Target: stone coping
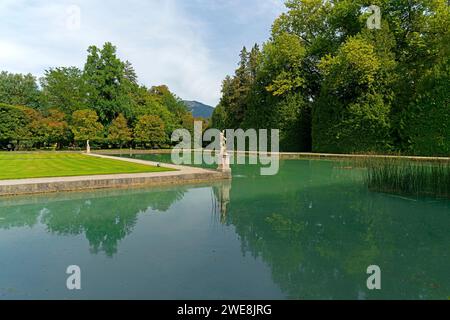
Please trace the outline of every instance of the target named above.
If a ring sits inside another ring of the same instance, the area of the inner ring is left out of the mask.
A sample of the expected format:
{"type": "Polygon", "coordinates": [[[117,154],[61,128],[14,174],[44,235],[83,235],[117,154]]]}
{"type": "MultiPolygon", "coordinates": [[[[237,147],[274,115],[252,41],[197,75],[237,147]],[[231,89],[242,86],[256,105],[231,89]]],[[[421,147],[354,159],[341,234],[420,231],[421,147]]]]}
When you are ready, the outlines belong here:
{"type": "MultiPolygon", "coordinates": [[[[450,161],[450,157],[436,157],[414,156],[388,155],[366,154],[341,154],[323,153],[301,152],[280,152],[272,154],[278,154],[281,159],[291,159],[314,158],[346,159],[357,158],[390,158],[423,161],[450,161]]],[[[94,152],[97,154],[109,155],[144,154],[169,154],[173,151],[170,149],[151,150],[125,149],[113,149],[111,150],[99,150],[94,152]]],[[[257,155],[261,152],[251,151],[236,151],[233,153],[240,154],[257,155]]],[[[196,151],[211,152],[211,150],[201,149],[186,149],[186,151],[196,151]]],[[[271,155],[271,152],[268,152],[264,155],[271,155]]]]}
{"type": "MultiPolygon", "coordinates": [[[[55,192],[49,193],[42,193],[4,196],[0,197],[0,208],[5,207],[9,207],[25,205],[37,204],[48,201],[57,202],[62,202],[72,200],[101,199],[102,198],[118,197],[126,195],[133,195],[151,192],[159,193],[160,192],[170,191],[174,185],[169,185],[147,186],[130,186],[126,188],[107,188],[99,189],[94,192],[91,190],[77,190],[59,193],[55,192]]],[[[209,188],[213,187],[220,188],[224,186],[228,186],[232,183],[230,179],[223,179],[219,180],[187,184],[176,185],[182,190],[205,188],[209,188]]]]}
{"type": "MultiPolygon", "coordinates": [[[[416,161],[433,162],[450,162],[450,157],[436,157],[414,156],[381,155],[371,154],[340,154],[322,153],[300,152],[278,152],[278,154],[282,160],[297,159],[348,159],[374,158],[401,159],[416,161]]],[[[125,149],[104,149],[92,151],[96,155],[130,155],[139,154],[170,154],[173,149],[161,149],[149,150],[131,149],[133,150],[125,149]]],[[[13,153],[50,153],[55,151],[14,151],[13,153]]],[[[251,155],[259,154],[259,152],[237,151],[236,154],[253,154],[251,155]]],[[[56,151],[59,153],[84,153],[84,151],[56,151]]],[[[200,150],[191,149],[190,151],[200,151],[209,152],[206,149],[200,150]]],[[[272,155],[269,151],[268,156],[272,155]]]]}
{"type": "MultiPolygon", "coordinates": [[[[166,164],[161,164],[162,167],[173,169],[176,171],[145,173],[80,176],[70,177],[36,178],[28,179],[6,180],[0,180],[0,196],[6,196],[26,194],[33,194],[59,192],[112,188],[120,188],[169,185],[182,184],[189,184],[204,183],[210,181],[229,179],[231,178],[230,173],[191,167],[166,164]]],[[[146,165],[157,166],[156,162],[133,159],[123,158],[94,154],[89,154],[89,156],[111,159],[142,164],[146,165]]]]}

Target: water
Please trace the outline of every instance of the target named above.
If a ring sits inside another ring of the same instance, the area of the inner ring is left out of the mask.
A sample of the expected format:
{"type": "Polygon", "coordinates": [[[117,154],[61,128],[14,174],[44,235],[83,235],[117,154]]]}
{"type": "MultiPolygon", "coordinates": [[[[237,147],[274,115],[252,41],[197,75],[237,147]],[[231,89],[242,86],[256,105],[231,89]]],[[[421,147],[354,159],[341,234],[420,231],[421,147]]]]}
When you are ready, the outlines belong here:
{"type": "MultiPolygon", "coordinates": [[[[133,299],[448,299],[450,295],[450,200],[416,199],[369,192],[362,183],[362,169],[350,169],[347,164],[334,161],[289,160],[281,162],[280,173],[276,176],[260,176],[258,166],[234,166],[233,180],[202,185],[144,189],[98,191],[0,199],[0,299],[133,299]],[[366,286],[368,265],[380,265],[382,273],[382,291],[369,291],[366,286]],[[70,265],[80,265],[82,291],[69,291],[66,287],[66,268],[70,265]]],[[[167,162],[169,155],[147,155],[136,157],[167,162]]]]}

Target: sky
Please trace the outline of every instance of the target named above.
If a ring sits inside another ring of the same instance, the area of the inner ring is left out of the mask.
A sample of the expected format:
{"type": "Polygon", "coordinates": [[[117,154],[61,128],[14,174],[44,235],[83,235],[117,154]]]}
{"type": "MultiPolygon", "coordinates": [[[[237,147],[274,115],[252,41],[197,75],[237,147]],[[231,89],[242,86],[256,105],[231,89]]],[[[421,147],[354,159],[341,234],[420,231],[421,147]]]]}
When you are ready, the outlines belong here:
{"type": "Polygon", "coordinates": [[[251,47],[256,43],[261,44],[269,38],[271,26],[275,18],[285,10],[282,0],[81,0],[0,0],[0,70],[16,73],[31,73],[40,78],[48,68],[75,66],[83,68],[87,54],[86,50],[91,45],[101,46],[108,41],[117,46],[119,57],[132,63],[137,73],[140,83],[149,87],[155,85],[165,84],[179,97],[186,100],[196,100],[216,107],[220,97],[221,83],[225,76],[233,73],[237,66],[239,52],[243,46],[251,47]]]}

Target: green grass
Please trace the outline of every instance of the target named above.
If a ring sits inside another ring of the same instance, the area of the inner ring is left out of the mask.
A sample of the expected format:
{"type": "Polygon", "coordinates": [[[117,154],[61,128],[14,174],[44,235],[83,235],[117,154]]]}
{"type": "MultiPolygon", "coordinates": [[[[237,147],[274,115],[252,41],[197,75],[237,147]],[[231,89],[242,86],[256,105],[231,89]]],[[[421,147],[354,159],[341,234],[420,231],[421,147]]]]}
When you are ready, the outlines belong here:
{"type": "Polygon", "coordinates": [[[428,196],[450,198],[450,162],[429,163],[427,162],[415,162],[399,159],[366,159],[365,164],[367,171],[366,181],[369,189],[373,191],[419,196],[428,196]]]}
{"type": "Polygon", "coordinates": [[[0,180],[34,178],[97,175],[156,172],[171,171],[171,169],[150,166],[117,160],[99,158],[81,154],[69,153],[29,153],[25,154],[9,153],[0,153],[0,180]]]}

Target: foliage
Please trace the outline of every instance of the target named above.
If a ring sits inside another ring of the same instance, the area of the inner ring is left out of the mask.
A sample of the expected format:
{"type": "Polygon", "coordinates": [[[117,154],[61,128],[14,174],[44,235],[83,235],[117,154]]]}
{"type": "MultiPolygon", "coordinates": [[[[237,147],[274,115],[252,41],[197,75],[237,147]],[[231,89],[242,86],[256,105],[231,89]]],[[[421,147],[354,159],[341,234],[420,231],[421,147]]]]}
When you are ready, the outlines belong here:
{"type": "Polygon", "coordinates": [[[8,143],[11,141],[20,141],[24,137],[30,136],[27,130],[27,124],[29,121],[29,119],[24,111],[24,108],[15,106],[12,106],[0,103],[0,141],[8,143]]]}
{"type": "Polygon", "coordinates": [[[25,105],[34,108],[38,108],[39,96],[39,92],[35,77],[30,74],[25,75],[19,74],[14,74],[3,71],[0,74],[0,103],[14,105],[25,105]]]}
{"type": "Polygon", "coordinates": [[[131,100],[126,90],[132,85],[129,83],[133,76],[125,77],[126,66],[130,74],[130,66],[122,62],[116,55],[116,47],[109,43],[105,43],[101,50],[95,46],[89,47],[87,61],[84,68],[84,77],[86,82],[88,93],[88,102],[91,107],[96,110],[103,125],[107,125],[121,113],[130,116],[131,100]]]}
{"type": "Polygon", "coordinates": [[[68,124],[65,120],[65,114],[57,109],[50,109],[47,115],[43,116],[36,112],[34,115],[34,119],[29,125],[34,141],[42,144],[49,143],[60,143],[64,141],[69,135],[70,129],[68,124]]]}
{"type": "Polygon", "coordinates": [[[222,97],[212,117],[213,126],[221,128],[277,128],[281,130],[281,149],[286,150],[347,153],[356,152],[400,152],[424,155],[450,155],[449,142],[449,77],[448,58],[450,54],[450,10],[446,0],[416,0],[408,1],[382,0],[371,3],[365,1],[341,0],[289,0],[285,2],[288,10],[274,21],[271,37],[259,52],[256,45],[254,55],[249,54],[245,48],[241,51],[239,64],[234,76],[225,78],[222,88],[222,97]],[[382,29],[369,30],[366,26],[366,21],[370,14],[367,9],[370,4],[376,4],[382,9],[382,29]]]}
{"type": "Polygon", "coordinates": [[[449,89],[450,77],[450,58],[447,57],[447,61],[446,65],[436,65],[429,74],[426,75],[418,85],[420,89],[416,101],[412,102],[410,108],[406,122],[405,131],[410,140],[410,153],[420,155],[435,155],[446,156],[450,155],[450,93],[449,89]]]}
{"type": "Polygon", "coordinates": [[[143,144],[147,143],[153,146],[159,146],[167,141],[167,138],[165,133],[164,122],[157,116],[149,115],[145,115],[140,117],[135,127],[134,132],[135,141],[143,144]]]}
{"type": "Polygon", "coordinates": [[[351,37],[341,47],[335,56],[328,55],[321,60],[319,67],[324,76],[321,92],[315,105],[313,117],[313,150],[319,152],[339,152],[344,153],[376,151],[381,152],[389,151],[390,145],[389,137],[390,129],[389,117],[390,111],[389,101],[385,101],[385,96],[380,93],[384,91],[383,84],[387,81],[383,78],[382,65],[382,59],[378,57],[374,46],[366,40],[359,37],[351,37]]]}
{"type": "Polygon", "coordinates": [[[51,145],[61,148],[69,146],[72,142],[93,139],[104,146],[117,145],[121,146],[133,139],[132,132],[142,116],[156,116],[162,120],[166,136],[170,136],[175,129],[184,128],[193,131],[194,118],[182,100],[174,94],[164,85],[148,88],[139,84],[136,72],[129,61],[122,61],[117,57],[116,48],[110,43],[105,43],[101,49],[94,46],[89,47],[87,59],[83,70],[73,67],[60,67],[48,69],[40,80],[41,90],[37,86],[35,78],[31,75],[11,74],[3,71],[0,75],[0,111],[2,115],[0,122],[0,143],[3,148],[12,141],[28,148],[35,147],[39,148],[51,145]],[[103,128],[107,128],[106,140],[103,136],[103,128]]]}
{"type": "Polygon", "coordinates": [[[99,118],[95,111],[87,109],[75,111],[72,115],[72,124],[71,129],[74,135],[75,141],[100,140],[103,129],[103,125],[97,121],[99,118]]]}
{"type": "Polygon", "coordinates": [[[75,67],[67,68],[63,67],[46,70],[44,77],[40,79],[42,90],[42,96],[43,106],[47,109],[58,109],[66,114],[70,116],[74,111],[88,108],[87,107],[87,97],[86,93],[87,88],[83,79],[83,72],[75,67]]]}
{"type": "Polygon", "coordinates": [[[121,148],[125,142],[126,143],[132,140],[132,132],[128,126],[127,122],[123,114],[119,114],[119,115],[112,123],[109,127],[108,130],[109,134],[108,135],[108,140],[115,144],[119,144],[121,148]]]}

